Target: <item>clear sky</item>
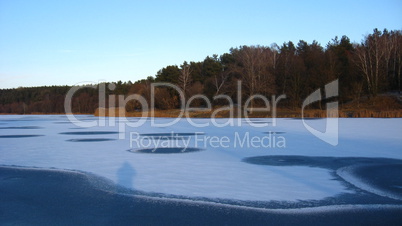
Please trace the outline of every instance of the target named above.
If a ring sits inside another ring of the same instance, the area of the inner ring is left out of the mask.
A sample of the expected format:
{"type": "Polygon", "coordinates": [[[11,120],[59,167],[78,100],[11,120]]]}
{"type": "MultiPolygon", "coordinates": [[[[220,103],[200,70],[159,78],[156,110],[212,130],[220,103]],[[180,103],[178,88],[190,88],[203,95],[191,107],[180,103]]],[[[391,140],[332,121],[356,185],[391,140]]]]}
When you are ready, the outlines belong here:
{"type": "Polygon", "coordinates": [[[292,41],[296,43],[301,39],[310,43],[316,39],[323,47],[336,36],[347,35],[352,41],[359,42],[375,28],[393,30],[402,28],[402,0],[364,1],[343,0],[333,1],[282,1],[258,0],[236,1],[203,0],[199,1],[115,0],[0,0],[0,88],[8,88],[50,85],[72,85],[82,82],[96,83],[101,80],[106,81],[134,81],[155,75],[158,70],[168,65],[179,65],[185,61],[200,61],[209,55],[226,53],[232,47],[243,45],[269,45],[274,42],[280,45],[286,41],[292,41]]]}

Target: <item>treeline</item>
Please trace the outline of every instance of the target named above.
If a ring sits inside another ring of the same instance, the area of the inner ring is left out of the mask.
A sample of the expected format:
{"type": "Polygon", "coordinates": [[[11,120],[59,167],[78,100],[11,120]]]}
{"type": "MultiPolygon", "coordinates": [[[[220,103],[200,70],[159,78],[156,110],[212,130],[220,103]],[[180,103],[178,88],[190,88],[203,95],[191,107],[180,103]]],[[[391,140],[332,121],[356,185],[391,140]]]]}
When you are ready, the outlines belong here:
{"type": "MultiPolygon", "coordinates": [[[[65,96],[72,87],[70,86],[44,86],[42,87],[37,87],[10,89],[0,89],[0,113],[22,114],[43,113],[49,114],[50,113],[65,113],[64,104],[65,96]]],[[[72,107],[74,113],[93,113],[97,107],[98,101],[98,94],[97,90],[89,88],[82,88],[74,95],[72,107]]]]}
{"type": "MultiPolygon", "coordinates": [[[[229,102],[223,98],[214,101],[213,97],[222,94],[228,95],[236,104],[238,99],[237,87],[238,81],[242,81],[242,96],[243,100],[257,93],[266,96],[286,94],[287,98],[281,102],[281,106],[292,108],[300,107],[303,101],[309,94],[333,80],[339,79],[339,100],[341,104],[358,99],[362,96],[374,97],[381,93],[391,91],[401,91],[402,43],[402,32],[398,30],[391,31],[374,29],[373,33],[367,35],[361,43],[352,43],[346,35],[340,38],[336,37],[324,47],[315,41],[308,43],[302,40],[296,44],[289,41],[281,45],[273,44],[269,46],[242,46],[230,49],[229,53],[218,55],[209,56],[200,62],[185,62],[180,66],[170,65],[159,70],[155,76],[135,82],[120,82],[114,83],[116,89],[106,89],[107,98],[110,94],[119,95],[141,94],[149,104],[151,99],[151,82],[166,82],[174,84],[182,89],[186,99],[198,94],[203,94],[215,105],[225,105],[229,102]]],[[[64,86],[24,88],[0,90],[0,113],[64,113],[64,99],[67,92],[71,87],[64,86]]],[[[98,106],[98,89],[86,88],[78,90],[73,99],[73,112],[88,113],[93,113],[98,106]]],[[[180,99],[177,92],[167,87],[156,87],[154,95],[155,107],[159,109],[171,109],[180,107],[180,99]]],[[[133,111],[141,109],[141,105],[137,102],[133,101],[126,105],[126,111],[133,111]]],[[[194,106],[205,106],[204,100],[198,99],[192,102],[194,106]]],[[[255,100],[250,103],[256,106],[263,104],[255,100]]],[[[312,107],[321,108],[323,104],[319,103],[312,107]]],[[[114,103],[107,100],[106,107],[112,107],[108,103],[114,103]]]]}

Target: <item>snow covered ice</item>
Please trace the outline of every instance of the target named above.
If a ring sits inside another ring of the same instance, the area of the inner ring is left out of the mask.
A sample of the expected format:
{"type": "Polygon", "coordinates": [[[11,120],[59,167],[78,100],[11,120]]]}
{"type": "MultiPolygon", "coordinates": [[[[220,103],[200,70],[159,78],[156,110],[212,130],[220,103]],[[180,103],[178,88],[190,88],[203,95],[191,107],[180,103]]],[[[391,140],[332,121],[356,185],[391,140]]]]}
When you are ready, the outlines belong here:
{"type": "MultiPolygon", "coordinates": [[[[80,127],[80,123],[91,122],[98,122],[99,118],[85,115],[75,116],[78,121],[72,122],[63,115],[24,116],[2,115],[0,119],[0,165],[5,166],[32,167],[44,169],[70,170],[90,173],[106,179],[123,187],[155,197],[168,197],[177,199],[241,205],[268,208],[278,204],[278,208],[287,208],[282,203],[290,203],[296,207],[313,207],[345,204],[364,204],[401,205],[400,201],[391,197],[401,197],[402,189],[402,181],[387,180],[392,189],[385,190],[371,185],[367,180],[354,185],[353,179],[360,175],[342,171],[354,164],[391,164],[398,171],[402,162],[402,119],[339,119],[339,145],[333,146],[317,138],[306,129],[301,119],[276,119],[276,125],[269,119],[252,119],[250,123],[243,119],[236,119],[233,126],[215,127],[209,119],[182,119],[170,126],[155,127],[151,123],[166,123],[174,119],[163,118],[147,119],[140,127],[131,127],[121,118],[107,118],[104,126],[80,127]],[[360,197],[362,193],[373,198],[374,201],[365,201],[360,197]],[[192,126],[194,123],[205,125],[201,127],[192,126]]],[[[325,127],[325,119],[305,121],[312,127],[322,131],[325,127]]],[[[224,124],[226,119],[215,119],[220,123],[224,124]]],[[[128,118],[133,123],[140,118],[128,118]]]]}

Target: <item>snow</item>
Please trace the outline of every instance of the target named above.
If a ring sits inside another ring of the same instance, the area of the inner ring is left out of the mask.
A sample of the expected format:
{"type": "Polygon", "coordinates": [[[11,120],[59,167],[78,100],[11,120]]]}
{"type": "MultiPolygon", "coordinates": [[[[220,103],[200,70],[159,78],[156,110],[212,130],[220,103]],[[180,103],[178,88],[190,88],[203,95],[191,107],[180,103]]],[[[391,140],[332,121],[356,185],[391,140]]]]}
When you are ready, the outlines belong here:
{"type": "MultiPolygon", "coordinates": [[[[85,128],[75,125],[81,122],[98,122],[99,118],[85,115],[75,116],[79,120],[71,124],[65,115],[44,115],[32,116],[0,115],[0,127],[22,127],[18,128],[0,129],[0,135],[43,135],[45,136],[18,138],[0,138],[0,165],[51,168],[85,171],[104,177],[125,187],[142,191],[189,197],[202,197],[214,199],[230,199],[246,201],[280,201],[319,200],[345,193],[353,193],[327,169],[303,166],[274,166],[249,164],[241,160],[247,157],[273,155],[329,156],[338,157],[380,157],[402,159],[402,119],[339,119],[339,141],[337,146],[333,146],[312,135],[303,125],[303,121],[299,119],[276,119],[276,125],[269,119],[252,119],[251,121],[266,121],[270,123],[262,127],[256,127],[242,119],[236,119],[233,126],[217,127],[208,119],[192,119],[192,123],[183,118],[171,126],[154,127],[151,119],[145,120],[143,125],[131,128],[124,119],[106,118],[105,125],[85,128]],[[138,153],[128,151],[142,148],[155,148],[152,144],[148,147],[149,141],[158,141],[159,145],[182,147],[189,141],[189,147],[196,147],[203,150],[197,152],[165,154],[149,153],[138,153]],[[148,144],[141,134],[172,133],[197,133],[198,135],[188,136],[178,139],[166,139],[148,138],[148,144]],[[85,131],[102,131],[121,132],[116,134],[91,134],[85,135],[61,134],[85,131]],[[96,139],[106,138],[111,140],[95,142],[70,142],[75,139],[96,139]],[[265,134],[270,131],[285,133],[265,134]],[[195,127],[198,122],[203,127],[195,127]]],[[[325,131],[325,119],[305,121],[307,124],[321,131],[325,131]]],[[[153,123],[167,123],[173,119],[159,118],[153,123]]],[[[224,123],[229,119],[217,119],[217,123],[224,123]]],[[[131,125],[139,118],[130,118],[131,125]]]]}

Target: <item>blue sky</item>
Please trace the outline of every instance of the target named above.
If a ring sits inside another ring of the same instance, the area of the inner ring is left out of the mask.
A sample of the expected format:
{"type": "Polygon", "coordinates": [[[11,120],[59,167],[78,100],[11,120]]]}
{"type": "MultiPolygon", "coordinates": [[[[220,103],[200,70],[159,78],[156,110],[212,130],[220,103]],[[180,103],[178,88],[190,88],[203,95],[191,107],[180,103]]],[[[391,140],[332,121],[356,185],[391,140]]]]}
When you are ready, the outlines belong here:
{"type": "Polygon", "coordinates": [[[184,61],[200,61],[209,55],[226,53],[232,47],[243,45],[269,45],[274,42],[280,45],[289,40],[296,43],[301,39],[310,43],[315,39],[324,46],[336,36],[347,35],[352,41],[360,42],[364,35],[371,33],[373,28],[402,29],[402,0],[370,1],[271,1],[267,0],[229,1],[208,0],[198,1],[156,1],[116,0],[112,1],[90,0],[41,1],[37,0],[0,0],[0,88],[8,88],[50,85],[73,85],[79,83],[96,83],[100,81],[134,81],[155,75],[158,70],[168,65],[179,65],[184,61]]]}

